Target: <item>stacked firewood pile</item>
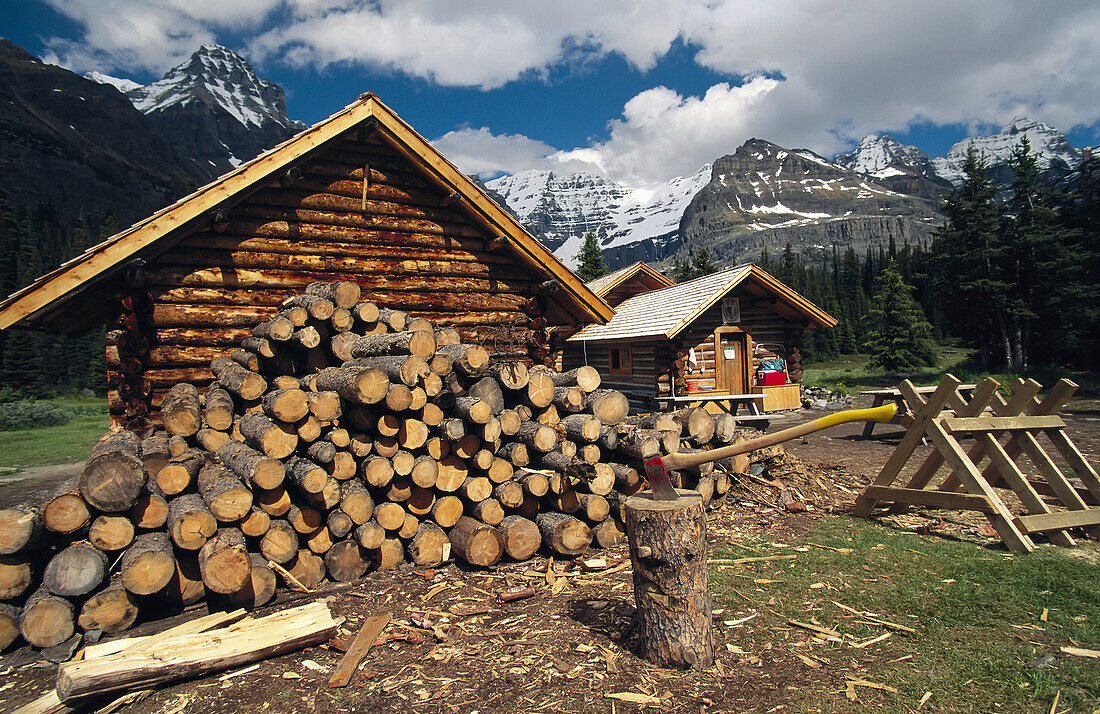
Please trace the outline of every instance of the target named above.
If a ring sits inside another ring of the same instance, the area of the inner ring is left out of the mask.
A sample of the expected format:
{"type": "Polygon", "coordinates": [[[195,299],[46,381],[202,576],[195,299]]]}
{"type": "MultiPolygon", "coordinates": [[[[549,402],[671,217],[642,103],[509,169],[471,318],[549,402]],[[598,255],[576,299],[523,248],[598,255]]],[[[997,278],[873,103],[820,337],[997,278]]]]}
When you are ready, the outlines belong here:
{"type": "MultiPolygon", "coordinates": [[[[0,511],[0,649],[22,637],[34,646],[51,647],[69,639],[77,628],[115,633],[129,628],[143,611],[150,617],[206,599],[252,608],[271,600],[279,584],[309,591],[327,577],[340,582],[357,579],[373,568],[391,568],[404,561],[430,567],[454,557],[475,566],[491,566],[504,556],[524,561],[541,549],[573,557],[595,543],[606,547],[622,541],[621,501],[644,487],[641,457],[733,440],[735,422],[698,410],[630,417],[625,396],[600,387],[599,374],[587,367],[560,373],[463,342],[456,331],[360,300],[355,283],[316,284],[286,302],[277,316],[257,326],[241,347],[211,363],[216,380],[202,391],[187,382],[174,385],[161,404],[162,425],[143,439],[131,431],[108,432],[92,449],[76,490],[56,495],[43,504],[0,511]]],[[[709,500],[729,489],[728,479],[707,467],[678,477],[709,500]]]]}

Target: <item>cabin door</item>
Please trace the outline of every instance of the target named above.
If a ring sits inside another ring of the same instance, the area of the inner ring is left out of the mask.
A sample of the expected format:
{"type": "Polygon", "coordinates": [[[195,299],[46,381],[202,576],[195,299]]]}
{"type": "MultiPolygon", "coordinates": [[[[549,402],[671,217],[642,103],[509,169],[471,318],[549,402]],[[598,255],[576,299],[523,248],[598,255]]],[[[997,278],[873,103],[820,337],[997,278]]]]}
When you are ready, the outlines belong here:
{"type": "Polygon", "coordinates": [[[746,394],[750,385],[748,374],[748,335],[738,328],[724,327],[715,331],[716,373],[717,389],[733,394],[746,394]]]}

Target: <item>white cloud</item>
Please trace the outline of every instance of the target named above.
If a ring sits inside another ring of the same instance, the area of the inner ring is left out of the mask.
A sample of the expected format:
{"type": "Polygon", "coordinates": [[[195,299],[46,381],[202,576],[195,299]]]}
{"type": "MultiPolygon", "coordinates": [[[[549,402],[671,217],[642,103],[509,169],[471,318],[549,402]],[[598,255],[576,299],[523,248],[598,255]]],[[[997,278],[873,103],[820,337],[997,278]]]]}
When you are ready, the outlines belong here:
{"type": "Polygon", "coordinates": [[[474,86],[489,90],[524,77],[543,74],[548,68],[574,59],[616,52],[641,69],[648,69],[667,51],[678,33],[680,13],[675,4],[657,0],[609,0],[595,4],[587,0],[567,0],[550,3],[519,3],[503,1],[461,2],[437,2],[433,0],[382,0],[376,3],[296,0],[293,22],[269,30],[253,40],[250,49],[259,59],[276,55],[297,66],[324,67],[338,62],[399,71],[449,86],[474,86]]]}
{"type": "Polygon", "coordinates": [[[219,30],[230,29],[239,30],[257,27],[280,0],[100,0],[45,0],[57,11],[82,25],[85,33],[78,41],[56,37],[47,39],[46,61],[68,67],[79,73],[93,70],[161,74],[192,54],[200,44],[215,42],[219,30]]]}
{"type": "Polygon", "coordinates": [[[478,129],[466,128],[450,132],[431,142],[434,146],[466,173],[479,175],[483,180],[489,180],[498,176],[535,168],[567,172],[603,172],[598,162],[602,157],[597,150],[578,149],[571,152],[561,152],[548,144],[520,135],[494,135],[490,128],[483,127],[478,129]]]}
{"type": "Polygon", "coordinates": [[[395,71],[442,85],[494,88],[543,76],[556,67],[617,53],[642,72],[652,67],[677,40],[696,50],[696,63],[731,78],[694,97],[660,86],[640,93],[624,105],[620,118],[609,118],[607,134],[580,146],[554,148],[519,135],[496,136],[488,129],[459,129],[440,139],[464,169],[488,174],[528,167],[597,166],[616,179],[642,185],[691,171],[754,136],[831,155],[871,132],[902,132],[917,122],[960,123],[987,130],[1021,113],[1066,130],[1100,122],[1100,4],[1077,1],[1039,3],[1028,0],[945,0],[933,3],[868,0],[567,0],[534,3],[509,0],[158,0],[46,0],[87,29],[79,40],[50,42],[55,57],[77,69],[163,70],[228,28],[245,38],[251,58],[319,68],[337,64],[395,71]]]}

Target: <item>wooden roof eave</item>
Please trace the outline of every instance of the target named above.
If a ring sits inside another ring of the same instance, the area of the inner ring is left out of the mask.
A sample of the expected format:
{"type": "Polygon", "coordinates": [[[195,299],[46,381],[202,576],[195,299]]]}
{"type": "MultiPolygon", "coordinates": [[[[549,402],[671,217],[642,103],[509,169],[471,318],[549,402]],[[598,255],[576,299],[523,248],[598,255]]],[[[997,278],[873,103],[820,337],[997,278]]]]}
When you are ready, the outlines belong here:
{"type": "MultiPolygon", "coordinates": [[[[613,309],[590,289],[556,257],[514,219],[482,191],[464,174],[440,154],[421,136],[376,97],[371,96],[368,100],[383,130],[379,133],[396,150],[444,188],[457,191],[459,195],[456,205],[460,206],[476,221],[493,234],[509,237],[508,245],[523,261],[538,272],[549,270],[565,291],[574,307],[579,307],[586,316],[597,322],[606,323],[614,314],[613,309]]],[[[566,309],[563,301],[553,296],[554,301],[566,309]]]]}
{"type": "Polygon", "coordinates": [[[837,319],[807,299],[799,293],[790,288],[773,276],[754,264],[750,264],[752,276],[780,295],[816,324],[817,328],[834,328],[838,323],[837,319]]]}
{"type": "Polygon", "coordinates": [[[606,285],[602,286],[599,290],[595,291],[600,298],[606,297],[609,293],[640,273],[650,278],[657,286],[655,289],[662,287],[668,287],[676,283],[651,267],[643,261],[639,261],[633,265],[631,270],[625,270],[614,280],[606,285]]]}
{"type": "Polygon", "coordinates": [[[59,301],[67,303],[99,283],[110,270],[127,260],[148,255],[156,243],[156,252],[168,249],[175,241],[164,241],[165,237],[177,233],[181,239],[187,229],[206,219],[210,213],[234,199],[242,199],[241,190],[250,186],[249,195],[286,167],[324,145],[328,141],[350,129],[370,116],[368,103],[360,100],[223,176],[211,182],[65,263],[0,302],[0,331],[21,323],[34,328],[40,316],[58,316],[59,301]],[[283,149],[293,143],[296,151],[288,156],[283,149]]]}

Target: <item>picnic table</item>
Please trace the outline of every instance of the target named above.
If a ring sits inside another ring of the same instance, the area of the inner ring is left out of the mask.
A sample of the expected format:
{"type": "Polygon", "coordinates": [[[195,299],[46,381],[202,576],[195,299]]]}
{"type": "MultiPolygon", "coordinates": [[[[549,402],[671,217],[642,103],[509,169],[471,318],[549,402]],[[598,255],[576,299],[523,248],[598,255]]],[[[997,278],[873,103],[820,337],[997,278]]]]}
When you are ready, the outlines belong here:
{"type": "MultiPolygon", "coordinates": [[[[881,388],[883,389],[862,390],[859,394],[873,397],[872,408],[880,406],[889,398],[894,401],[899,411],[904,409],[910,411],[906,402],[899,389],[895,388],[881,388]]],[[[860,439],[870,439],[877,422],[868,421],[865,427],[860,439]]],[[[967,396],[977,386],[973,384],[961,384],[958,388],[960,394],[967,396]]],[[[932,394],[938,387],[934,386],[920,386],[914,388],[918,394],[932,394]]]]}
{"type": "Polygon", "coordinates": [[[762,431],[766,431],[771,421],[771,416],[762,414],[758,402],[764,398],[764,394],[717,394],[693,393],[689,395],[661,397],[657,401],[667,404],[671,409],[678,405],[694,406],[712,402],[721,409],[736,418],[737,422],[749,424],[762,431]],[[737,416],[742,407],[748,412],[745,416],[737,416]]]}

